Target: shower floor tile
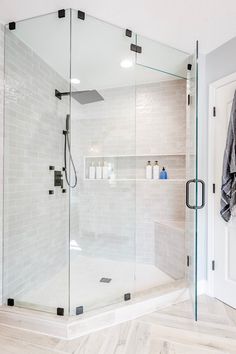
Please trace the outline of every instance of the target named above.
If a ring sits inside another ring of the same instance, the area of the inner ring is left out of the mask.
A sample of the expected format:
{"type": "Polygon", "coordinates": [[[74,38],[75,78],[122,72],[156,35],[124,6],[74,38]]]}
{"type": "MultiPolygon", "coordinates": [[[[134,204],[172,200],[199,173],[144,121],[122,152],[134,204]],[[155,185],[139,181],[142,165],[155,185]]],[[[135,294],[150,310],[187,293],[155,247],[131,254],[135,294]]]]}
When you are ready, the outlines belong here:
{"type": "MultiPolygon", "coordinates": [[[[130,262],[122,262],[109,259],[91,257],[79,255],[72,255],[71,262],[70,276],[71,282],[71,291],[70,304],[72,313],[74,313],[77,306],[83,306],[85,311],[113,304],[124,300],[124,294],[140,292],[173,282],[173,279],[153,265],[145,264],[137,264],[130,262]],[[101,278],[110,278],[111,282],[100,282],[101,278]]],[[[18,296],[16,300],[21,302],[30,304],[33,306],[48,308],[67,307],[66,305],[68,286],[67,280],[68,278],[68,269],[64,269],[57,273],[54,277],[32,290],[18,296]]]]}

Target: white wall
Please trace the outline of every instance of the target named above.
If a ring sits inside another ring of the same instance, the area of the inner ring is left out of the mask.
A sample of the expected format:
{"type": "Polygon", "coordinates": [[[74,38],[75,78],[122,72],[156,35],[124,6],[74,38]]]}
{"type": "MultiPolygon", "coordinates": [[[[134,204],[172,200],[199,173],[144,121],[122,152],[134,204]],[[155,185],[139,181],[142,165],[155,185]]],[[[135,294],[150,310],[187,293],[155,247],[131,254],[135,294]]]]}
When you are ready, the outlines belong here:
{"type": "Polygon", "coordinates": [[[4,61],[4,28],[0,23],[0,302],[1,304],[2,294],[2,229],[3,227],[2,218],[3,192],[3,91],[4,67],[3,69],[4,61]]]}
{"type": "MultiPolygon", "coordinates": [[[[209,84],[236,71],[236,37],[221,46],[211,52],[205,56],[200,56],[199,81],[199,158],[199,177],[207,181],[208,177],[207,168],[208,170],[208,161],[207,157],[208,149],[208,128],[209,112],[208,114],[209,106],[209,84]]],[[[208,261],[207,256],[207,211],[206,208],[199,212],[199,246],[198,250],[199,260],[199,280],[203,279],[207,277],[207,265],[208,261]]]]}

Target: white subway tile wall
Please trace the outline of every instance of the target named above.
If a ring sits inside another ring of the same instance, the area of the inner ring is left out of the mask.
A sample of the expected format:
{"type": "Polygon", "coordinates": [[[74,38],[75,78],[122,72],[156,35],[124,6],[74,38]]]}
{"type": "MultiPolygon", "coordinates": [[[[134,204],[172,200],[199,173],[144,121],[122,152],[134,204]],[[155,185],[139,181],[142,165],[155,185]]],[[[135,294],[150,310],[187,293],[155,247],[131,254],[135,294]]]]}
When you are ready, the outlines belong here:
{"type": "Polygon", "coordinates": [[[174,220],[183,221],[185,217],[184,190],[186,139],[186,80],[172,80],[166,82],[137,86],[136,91],[136,102],[134,87],[125,87],[99,91],[104,98],[103,102],[82,106],[74,102],[72,112],[72,148],[77,167],[79,178],[79,188],[72,191],[71,226],[72,237],[81,247],[84,254],[113,259],[128,260],[133,260],[136,252],[136,261],[142,263],[156,264],[155,245],[156,244],[154,223],[159,220],[165,221],[174,220]],[[161,168],[163,163],[172,178],[184,179],[176,183],[158,183],[147,181],[88,181],[88,167],[93,162],[97,164],[112,161],[117,168],[114,178],[145,178],[145,168],[147,160],[151,159],[153,164],[156,158],[160,159],[161,168]],[[183,154],[183,156],[159,156],[162,154],[183,154]],[[123,155],[132,155],[128,157],[118,157],[123,155]]]}

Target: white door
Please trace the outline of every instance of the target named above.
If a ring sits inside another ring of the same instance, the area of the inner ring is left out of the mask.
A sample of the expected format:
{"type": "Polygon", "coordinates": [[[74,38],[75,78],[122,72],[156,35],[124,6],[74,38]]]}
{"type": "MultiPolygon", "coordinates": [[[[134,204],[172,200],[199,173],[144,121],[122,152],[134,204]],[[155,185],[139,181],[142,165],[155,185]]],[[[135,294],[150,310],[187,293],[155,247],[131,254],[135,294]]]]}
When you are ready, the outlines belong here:
{"type": "Polygon", "coordinates": [[[236,89],[236,81],[232,81],[217,88],[216,87],[215,96],[216,117],[211,118],[215,120],[214,125],[214,168],[215,193],[214,206],[214,247],[215,261],[214,284],[214,293],[215,297],[236,309],[236,216],[231,218],[231,222],[227,223],[223,220],[220,214],[221,183],[223,158],[226,141],[229,120],[234,93],[236,89]]]}

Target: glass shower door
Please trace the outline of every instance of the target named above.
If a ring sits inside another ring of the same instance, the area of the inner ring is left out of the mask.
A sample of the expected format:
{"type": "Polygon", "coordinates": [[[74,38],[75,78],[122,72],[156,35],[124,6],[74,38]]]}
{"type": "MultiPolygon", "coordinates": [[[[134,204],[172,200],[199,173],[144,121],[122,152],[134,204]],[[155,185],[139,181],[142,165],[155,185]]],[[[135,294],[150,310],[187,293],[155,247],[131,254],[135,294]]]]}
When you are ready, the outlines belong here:
{"type": "MultiPolygon", "coordinates": [[[[135,186],[136,182],[135,155],[135,59],[134,52],[130,51],[130,44],[133,39],[124,30],[72,9],[72,29],[71,74],[72,91],[71,104],[71,149],[78,178],[78,185],[71,190],[70,227],[70,300],[71,314],[78,314],[130,299],[133,295],[135,268],[135,186]]],[[[75,179],[71,168],[71,180],[75,179]]]]}
{"type": "Polygon", "coordinates": [[[198,245],[198,209],[204,208],[205,202],[205,183],[198,178],[198,145],[199,141],[198,128],[198,41],[196,44],[196,49],[194,54],[190,59],[188,66],[188,99],[187,122],[187,152],[186,169],[187,173],[186,176],[187,180],[186,185],[186,220],[187,252],[187,276],[192,304],[193,306],[193,316],[196,321],[198,317],[198,251],[197,253],[198,245]]]}

